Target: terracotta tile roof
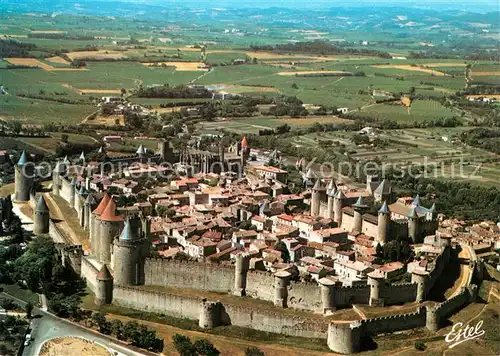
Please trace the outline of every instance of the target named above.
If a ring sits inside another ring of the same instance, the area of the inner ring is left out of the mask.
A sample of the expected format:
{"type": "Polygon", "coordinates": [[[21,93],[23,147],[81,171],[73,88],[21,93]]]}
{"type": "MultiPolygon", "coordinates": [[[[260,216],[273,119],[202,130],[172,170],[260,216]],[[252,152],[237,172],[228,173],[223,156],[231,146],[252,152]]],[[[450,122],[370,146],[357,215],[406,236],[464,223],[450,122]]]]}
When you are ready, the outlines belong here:
{"type": "Polygon", "coordinates": [[[106,221],[110,222],[117,221],[123,221],[124,219],[125,218],[121,215],[116,215],[116,206],[115,202],[111,199],[109,199],[109,203],[107,205],[105,209],[102,213],[100,217],[101,221],[106,221]]]}
{"type": "Polygon", "coordinates": [[[110,200],[110,198],[106,191],[101,201],[97,207],[93,212],[93,214],[100,215],[103,213],[108,204],[110,200]]]}

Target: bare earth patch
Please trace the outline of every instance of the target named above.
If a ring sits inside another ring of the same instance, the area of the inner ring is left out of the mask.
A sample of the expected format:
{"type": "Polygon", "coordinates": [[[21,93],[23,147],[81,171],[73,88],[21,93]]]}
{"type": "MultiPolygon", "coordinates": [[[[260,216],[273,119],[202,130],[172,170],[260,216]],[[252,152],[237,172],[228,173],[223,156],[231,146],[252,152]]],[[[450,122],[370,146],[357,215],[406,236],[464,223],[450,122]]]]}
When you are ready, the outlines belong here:
{"type": "Polygon", "coordinates": [[[500,76],[500,71],[493,71],[481,72],[477,72],[473,71],[472,74],[474,76],[500,76]]]}
{"type": "Polygon", "coordinates": [[[95,356],[109,356],[112,354],[102,346],[101,346],[91,341],[74,337],[66,337],[62,338],[58,338],[50,340],[43,345],[39,354],[41,356],[72,356],[76,355],[95,356]]]}
{"type": "Polygon", "coordinates": [[[46,60],[54,63],[65,64],[71,64],[67,60],[59,56],[56,56],[52,57],[46,58],[46,60]]]}
{"type": "Polygon", "coordinates": [[[47,71],[84,71],[88,69],[83,68],[61,68],[53,67],[36,59],[32,58],[5,58],[3,59],[14,65],[19,65],[33,67],[37,67],[47,71]]]}
{"type": "Polygon", "coordinates": [[[304,71],[284,72],[279,72],[276,74],[284,76],[301,75],[320,74],[343,74],[346,72],[340,71],[332,71],[324,70],[321,70],[317,71],[304,71]]]}
{"type": "Polygon", "coordinates": [[[72,60],[79,59],[90,58],[98,60],[107,59],[117,59],[126,58],[126,56],[122,53],[124,52],[114,51],[108,51],[100,50],[98,51],[85,51],[71,52],[67,53],[67,56],[72,60]]]}
{"type": "Polygon", "coordinates": [[[61,83],[62,86],[67,88],[70,89],[76,93],[81,94],[121,94],[121,90],[119,89],[83,89],[77,88],[67,83],[61,83]]]}
{"type": "Polygon", "coordinates": [[[277,120],[285,124],[296,126],[308,126],[314,123],[327,124],[327,123],[332,124],[336,124],[345,123],[350,120],[343,119],[336,116],[331,115],[329,116],[310,116],[306,118],[281,118],[277,120]]]}
{"type": "Polygon", "coordinates": [[[428,69],[416,66],[406,65],[373,65],[372,67],[378,68],[389,69],[398,69],[412,71],[416,71],[428,73],[437,76],[446,76],[446,74],[442,72],[430,69],[428,69]]]}
{"type": "Polygon", "coordinates": [[[155,67],[164,65],[168,67],[175,67],[177,71],[206,71],[208,70],[202,62],[141,62],[141,64],[142,64],[149,67],[155,67]]]}

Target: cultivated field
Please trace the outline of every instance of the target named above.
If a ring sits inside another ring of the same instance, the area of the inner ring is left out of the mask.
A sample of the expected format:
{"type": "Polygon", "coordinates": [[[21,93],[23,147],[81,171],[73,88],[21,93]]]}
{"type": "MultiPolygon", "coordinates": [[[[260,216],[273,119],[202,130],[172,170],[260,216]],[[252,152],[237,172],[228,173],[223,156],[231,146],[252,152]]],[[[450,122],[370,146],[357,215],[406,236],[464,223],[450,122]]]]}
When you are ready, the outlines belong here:
{"type": "Polygon", "coordinates": [[[66,54],[71,60],[80,59],[91,59],[95,60],[112,59],[117,59],[126,58],[123,52],[103,50],[99,50],[97,51],[86,51],[70,52],[66,54]]]}
{"type": "Polygon", "coordinates": [[[378,68],[391,69],[398,69],[411,71],[415,71],[427,73],[438,76],[445,76],[446,74],[442,72],[416,66],[408,65],[375,65],[372,67],[378,68]]]}
{"type": "Polygon", "coordinates": [[[30,58],[4,58],[4,60],[14,65],[33,67],[37,67],[43,69],[47,71],[85,71],[85,68],[59,67],[54,67],[47,64],[36,59],[30,58]]]}
{"type": "Polygon", "coordinates": [[[141,65],[142,64],[149,67],[162,67],[160,66],[174,67],[178,71],[206,71],[208,70],[202,62],[141,62],[141,65]]]}

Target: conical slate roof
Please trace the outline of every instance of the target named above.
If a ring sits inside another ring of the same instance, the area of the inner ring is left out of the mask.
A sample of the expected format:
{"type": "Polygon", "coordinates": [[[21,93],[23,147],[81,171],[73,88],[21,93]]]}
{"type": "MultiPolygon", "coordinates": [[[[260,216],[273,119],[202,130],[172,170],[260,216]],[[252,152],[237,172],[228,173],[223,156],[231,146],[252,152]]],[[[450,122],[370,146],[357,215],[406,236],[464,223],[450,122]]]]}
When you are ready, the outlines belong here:
{"type": "Polygon", "coordinates": [[[93,213],[97,215],[101,215],[105,209],[108,204],[110,199],[110,198],[106,191],[102,199],[97,207],[93,212],[93,213]]]}
{"type": "Polygon", "coordinates": [[[100,145],[99,151],[98,149],[98,153],[103,153],[104,150],[102,145],[101,147],[100,145]]]}
{"type": "Polygon", "coordinates": [[[73,177],[70,184],[74,186],[76,186],[77,182],[77,181],[76,177],[73,177]]]}
{"type": "Polygon", "coordinates": [[[133,240],[133,236],[132,231],[129,220],[126,220],[125,223],[124,227],[119,237],[119,240],[125,241],[129,241],[133,240]]]}
{"type": "Polygon", "coordinates": [[[101,215],[100,216],[100,220],[103,221],[110,222],[123,221],[124,219],[125,218],[121,215],[117,215],[115,202],[111,199],[109,199],[109,201],[105,209],[101,215]]]}
{"type": "Polygon", "coordinates": [[[23,149],[23,151],[17,163],[17,165],[21,166],[25,165],[28,161],[28,158],[26,153],[23,149]]]}
{"type": "Polygon", "coordinates": [[[99,272],[97,273],[96,278],[98,280],[104,281],[113,279],[113,278],[109,270],[106,265],[107,264],[103,264],[99,272]]]}
{"type": "Polygon", "coordinates": [[[64,173],[66,170],[66,165],[63,163],[59,161],[58,161],[55,166],[54,171],[58,173],[64,173]]]}
{"type": "Polygon", "coordinates": [[[362,195],[360,195],[357,200],[356,203],[352,205],[355,208],[364,208],[368,206],[364,203],[364,201],[362,195]]]}
{"type": "Polygon", "coordinates": [[[85,202],[85,204],[90,205],[92,205],[96,203],[95,196],[94,198],[93,194],[89,194],[86,199],[85,202]]]}
{"type": "Polygon", "coordinates": [[[82,151],[79,157],[80,162],[81,161],[85,161],[85,155],[83,151],[82,151]]]}
{"type": "Polygon", "coordinates": [[[87,192],[84,186],[82,185],[79,190],[78,194],[81,195],[85,195],[87,192]]]}
{"type": "Polygon", "coordinates": [[[431,213],[437,212],[436,211],[436,206],[434,202],[433,204],[429,210],[431,213]]]}
{"type": "Polygon", "coordinates": [[[383,214],[390,214],[390,210],[389,209],[386,201],[384,201],[381,207],[378,212],[378,213],[383,214]]]}
{"type": "Polygon", "coordinates": [[[38,212],[48,212],[50,211],[47,205],[43,195],[41,195],[39,200],[38,201],[36,205],[35,211],[38,212]]]}
{"type": "Polygon", "coordinates": [[[146,148],[141,144],[138,149],[137,148],[136,154],[141,155],[146,154],[146,148]]]}
{"type": "Polygon", "coordinates": [[[321,180],[319,179],[317,179],[313,187],[313,191],[325,191],[326,189],[321,180]]]}
{"type": "Polygon", "coordinates": [[[335,200],[336,199],[342,200],[346,198],[345,195],[342,190],[338,189],[340,190],[337,190],[337,192],[335,196],[335,200]]]}
{"type": "Polygon", "coordinates": [[[417,194],[414,199],[412,203],[413,206],[417,206],[416,207],[421,205],[420,198],[419,194],[417,194]]]}
{"type": "Polygon", "coordinates": [[[335,196],[337,189],[337,187],[333,178],[332,178],[329,183],[327,187],[327,194],[332,197],[335,196]]]}
{"type": "Polygon", "coordinates": [[[387,179],[383,179],[383,180],[380,184],[375,190],[374,193],[381,194],[379,195],[384,195],[391,194],[392,192],[392,186],[390,183],[387,179]]]}
{"type": "Polygon", "coordinates": [[[69,162],[68,156],[65,156],[63,160],[63,163],[67,164],[71,162],[69,162]]]}
{"type": "Polygon", "coordinates": [[[316,179],[317,177],[317,176],[311,168],[309,168],[306,173],[305,176],[305,178],[310,179],[316,179]]]}
{"type": "Polygon", "coordinates": [[[414,219],[418,218],[418,216],[416,211],[416,207],[415,207],[411,208],[411,209],[408,214],[408,218],[414,219]]]}

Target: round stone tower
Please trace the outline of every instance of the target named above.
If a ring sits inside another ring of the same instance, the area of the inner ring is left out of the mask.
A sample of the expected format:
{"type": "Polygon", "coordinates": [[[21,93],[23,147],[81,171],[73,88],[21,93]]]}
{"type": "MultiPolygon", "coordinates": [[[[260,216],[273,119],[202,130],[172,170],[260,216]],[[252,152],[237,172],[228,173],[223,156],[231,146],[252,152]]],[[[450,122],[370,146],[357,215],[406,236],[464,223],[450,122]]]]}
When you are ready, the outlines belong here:
{"type": "Polygon", "coordinates": [[[53,194],[58,196],[60,193],[62,177],[66,176],[66,165],[63,163],[58,161],[53,171],[52,172],[52,192],[53,194]]]}
{"type": "Polygon", "coordinates": [[[45,234],[49,233],[49,228],[50,212],[43,195],[42,194],[36,205],[34,212],[34,222],[33,233],[36,235],[45,234]]]}
{"type": "Polygon", "coordinates": [[[312,189],[311,204],[311,208],[310,212],[312,217],[318,217],[320,214],[320,208],[321,202],[326,193],[326,189],[320,179],[317,179],[312,189]]]}
{"type": "Polygon", "coordinates": [[[323,314],[328,314],[335,311],[336,307],[334,298],[334,294],[335,282],[328,278],[320,278],[319,283],[321,286],[322,309],[323,314]]]}
{"type": "Polygon", "coordinates": [[[335,218],[334,217],[334,198],[337,191],[337,187],[333,178],[332,178],[329,183],[327,187],[327,195],[328,199],[327,204],[327,217],[331,219],[335,218]]]}
{"type": "Polygon", "coordinates": [[[440,319],[439,315],[438,310],[436,306],[428,305],[426,307],[426,328],[431,331],[435,332],[439,330],[440,323],[440,319]]]}
{"type": "Polygon", "coordinates": [[[136,285],[141,283],[143,273],[144,271],[144,245],[147,240],[138,234],[136,229],[132,229],[131,221],[127,220],[119,237],[115,239],[113,248],[114,262],[113,268],[114,274],[114,280],[117,285],[136,285]]]}
{"type": "Polygon", "coordinates": [[[342,210],[345,198],[346,198],[342,190],[338,189],[336,194],[334,198],[334,221],[337,222],[339,228],[342,224],[342,210]]]}
{"type": "Polygon", "coordinates": [[[113,292],[113,278],[106,265],[107,264],[103,264],[102,267],[96,276],[97,284],[95,294],[95,301],[94,299],[96,305],[111,304],[112,300],[113,292]]]}
{"type": "Polygon", "coordinates": [[[212,302],[208,301],[204,297],[201,302],[200,308],[199,327],[206,329],[210,329],[216,327],[220,325],[220,307],[219,302],[212,302]]]}
{"type": "Polygon", "coordinates": [[[241,164],[240,170],[240,174],[243,175],[247,160],[250,154],[250,149],[246,136],[243,136],[240,146],[241,147],[240,156],[240,166],[241,164]]]}
{"type": "Polygon", "coordinates": [[[385,284],[385,275],[380,271],[376,270],[368,273],[368,284],[370,287],[370,293],[369,306],[384,306],[384,301],[383,297],[385,284]]]}
{"type": "Polygon", "coordinates": [[[364,202],[362,195],[361,194],[355,204],[351,205],[354,210],[354,222],[353,231],[358,231],[356,232],[362,233],[362,229],[363,219],[362,217],[364,212],[365,212],[368,207],[364,202]]]}
{"type": "Polygon", "coordinates": [[[34,167],[33,163],[28,161],[28,156],[25,151],[23,151],[18,162],[15,167],[15,200],[19,202],[26,202],[30,200],[30,193],[33,186],[34,174],[34,167]]]}
{"type": "Polygon", "coordinates": [[[96,203],[97,203],[93,194],[89,194],[85,200],[84,205],[84,229],[86,230],[90,230],[90,225],[92,210],[96,203]]]}
{"type": "Polygon", "coordinates": [[[242,253],[241,253],[236,256],[235,271],[235,282],[234,287],[233,294],[239,296],[246,296],[246,290],[247,276],[249,268],[250,256],[242,253]]]}
{"type": "Polygon", "coordinates": [[[408,237],[412,239],[413,243],[418,243],[419,237],[419,218],[416,211],[416,206],[412,207],[408,214],[408,237]]]}
{"type": "Polygon", "coordinates": [[[100,236],[97,238],[100,240],[99,245],[99,262],[106,264],[111,262],[111,246],[112,246],[114,237],[119,235],[121,230],[123,226],[124,218],[122,215],[117,214],[115,202],[111,199],[110,199],[104,211],[100,216],[100,236]]]}
{"type": "Polygon", "coordinates": [[[288,291],[288,287],[291,275],[288,271],[279,271],[274,274],[275,278],[275,288],[274,305],[280,307],[287,308],[288,291]]]}
{"type": "Polygon", "coordinates": [[[69,204],[73,209],[75,206],[75,198],[77,190],[76,188],[77,182],[76,178],[74,177],[73,177],[70,183],[69,203],[69,204]]]}
{"type": "Polygon", "coordinates": [[[378,232],[377,236],[376,241],[382,245],[386,243],[388,238],[391,221],[391,213],[389,209],[386,201],[385,200],[378,212],[378,232]]]}
{"type": "Polygon", "coordinates": [[[100,251],[101,248],[100,243],[100,237],[101,223],[100,216],[104,211],[106,207],[110,200],[109,195],[105,191],[104,195],[99,204],[90,217],[90,234],[91,248],[97,259],[99,259],[100,251]]]}
{"type": "Polygon", "coordinates": [[[336,324],[332,322],[328,325],[327,344],[329,349],[337,353],[346,354],[352,354],[360,351],[361,343],[362,325],[360,321],[356,321],[348,323],[342,323],[336,324]]]}
{"type": "Polygon", "coordinates": [[[426,296],[426,292],[428,277],[428,272],[424,271],[413,271],[412,274],[412,280],[411,278],[412,283],[416,283],[417,287],[416,302],[421,302],[425,300],[426,296]]]}

